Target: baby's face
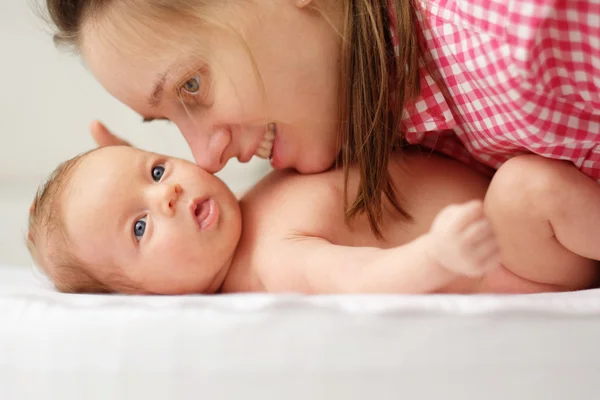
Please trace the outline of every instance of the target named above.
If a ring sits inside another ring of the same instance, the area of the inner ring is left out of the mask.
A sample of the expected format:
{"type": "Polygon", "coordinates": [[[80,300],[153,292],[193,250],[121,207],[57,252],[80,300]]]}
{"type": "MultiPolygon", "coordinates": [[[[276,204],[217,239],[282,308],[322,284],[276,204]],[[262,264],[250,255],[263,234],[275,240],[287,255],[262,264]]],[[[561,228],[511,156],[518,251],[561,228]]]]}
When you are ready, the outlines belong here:
{"type": "Polygon", "coordinates": [[[91,265],[101,281],[113,274],[120,275],[144,292],[167,294],[200,293],[213,293],[221,286],[232,260],[241,232],[241,217],[238,202],[233,194],[222,181],[189,162],[128,147],[116,146],[99,149],[84,157],[73,172],[72,179],[62,202],[65,228],[74,252],[86,265],[91,265]]]}

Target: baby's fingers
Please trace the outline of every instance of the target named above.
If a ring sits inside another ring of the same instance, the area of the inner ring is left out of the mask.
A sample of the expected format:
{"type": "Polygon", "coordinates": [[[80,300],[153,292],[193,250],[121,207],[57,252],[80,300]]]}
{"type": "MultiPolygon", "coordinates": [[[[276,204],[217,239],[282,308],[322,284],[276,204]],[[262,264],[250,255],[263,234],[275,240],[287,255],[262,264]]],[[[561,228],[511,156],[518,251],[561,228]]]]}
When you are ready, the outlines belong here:
{"type": "Polygon", "coordinates": [[[462,234],[465,241],[473,245],[477,245],[477,244],[487,240],[495,240],[495,236],[494,231],[490,222],[487,218],[483,218],[476,220],[465,228],[462,234]]]}
{"type": "Polygon", "coordinates": [[[483,205],[481,200],[474,200],[467,203],[455,206],[451,206],[450,213],[448,220],[454,227],[456,231],[463,231],[483,217],[483,205]]]}
{"type": "Polygon", "coordinates": [[[501,263],[501,255],[500,248],[496,240],[489,240],[482,243],[478,248],[476,257],[481,268],[481,272],[482,274],[486,272],[491,269],[499,267],[501,263]]]}

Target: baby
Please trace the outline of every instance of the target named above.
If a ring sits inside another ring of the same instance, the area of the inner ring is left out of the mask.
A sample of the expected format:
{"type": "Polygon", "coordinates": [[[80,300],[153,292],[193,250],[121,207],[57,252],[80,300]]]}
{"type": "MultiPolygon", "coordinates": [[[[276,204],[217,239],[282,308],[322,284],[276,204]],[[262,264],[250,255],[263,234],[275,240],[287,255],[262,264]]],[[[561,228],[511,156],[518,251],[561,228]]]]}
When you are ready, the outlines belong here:
{"type": "MultiPolygon", "coordinates": [[[[347,224],[343,213],[345,201],[343,172],[337,170],[315,175],[300,175],[287,171],[273,171],[239,201],[221,180],[189,162],[124,146],[98,148],[62,164],[39,192],[31,207],[27,244],[35,260],[49,276],[58,290],[66,292],[111,292],[153,294],[172,294],[256,291],[318,293],[523,293],[585,289],[596,284],[600,248],[596,234],[600,228],[600,187],[570,165],[533,156],[521,156],[507,162],[491,180],[457,162],[431,154],[421,154],[409,151],[393,157],[388,168],[396,186],[400,188],[409,220],[390,211],[383,222],[381,238],[373,234],[364,215],[347,224]]],[[[356,195],[358,176],[351,170],[347,195],[351,200],[356,195]]]]}

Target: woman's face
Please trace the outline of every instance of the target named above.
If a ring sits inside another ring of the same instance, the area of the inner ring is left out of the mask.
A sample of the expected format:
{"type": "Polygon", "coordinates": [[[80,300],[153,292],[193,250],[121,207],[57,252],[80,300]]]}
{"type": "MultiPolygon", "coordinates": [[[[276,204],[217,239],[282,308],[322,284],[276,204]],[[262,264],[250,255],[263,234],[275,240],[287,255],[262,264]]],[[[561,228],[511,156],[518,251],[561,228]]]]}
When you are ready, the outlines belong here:
{"type": "Polygon", "coordinates": [[[211,17],[225,27],[201,27],[184,21],[170,20],[155,21],[142,16],[136,19],[125,10],[117,10],[118,4],[99,18],[84,24],[82,46],[83,55],[93,74],[111,94],[141,115],[144,120],[167,119],[176,124],[186,139],[199,166],[213,173],[222,169],[228,160],[234,157],[245,163],[257,154],[270,159],[275,168],[294,168],[302,173],[322,172],[332,165],[339,150],[338,136],[338,86],[340,77],[339,60],[341,40],[335,28],[335,18],[328,21],[318,13],[305,7],[310,1],[286,0],[251,0],[244,2],[223,1],[211,13],[211,17]]]}

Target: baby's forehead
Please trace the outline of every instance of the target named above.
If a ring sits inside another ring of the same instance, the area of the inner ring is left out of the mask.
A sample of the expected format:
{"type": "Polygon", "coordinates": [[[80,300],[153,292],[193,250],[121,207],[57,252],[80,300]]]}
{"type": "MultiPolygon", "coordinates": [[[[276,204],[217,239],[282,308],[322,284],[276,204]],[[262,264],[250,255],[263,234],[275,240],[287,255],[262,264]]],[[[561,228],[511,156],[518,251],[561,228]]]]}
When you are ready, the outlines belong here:
{"type": "Polygon", "coordinates": [[[82,224],[103,226],[107,218],[111,218],[121,212],[120,206],[131,191],[131,187],[135,182],[137,172],[135,166],[140,163],[140,156],[144,153],[114,148],[115,149],[103,148],[89,154],[84,157],[74,170],[60,201],[63,208],[62,213],[66,222],[66,226],[71,230],[82,224]]]}
{"type": "Polygon", "coordinates": [[[82,158],[73,172],[73,181],[97,181],[105,177],[118,178],[131,171],[137,166],[141,165],[152,153],[147,152],[127,146],[107,146],[90,152],[82,158]]]}
{"type": "Polygon", "coordinates": [[[107,260],[94,260],[96,253],[95,249],[102,248],[102,243],[109,243],[109,239],[116,235],[122,208],[118,197],[119,187],[109,183],[76,178],[71,184],[71,188],[64,195],[60,205],[60,212],[63,228],[63,232],[73,251],[79,258],[89,263],[94,263],[100,261],[107,262],[107,260]]]}
{"type": "Polygon", "coordinates": [[[153,154],[154,153],[147,152],[134,147],[123,145],[117,145],[115,146],[107,146],[95,149],[89,152],[83,159],[86,160],[99,162],[114,161],[127,162],[139,158],[153,154]]]}

